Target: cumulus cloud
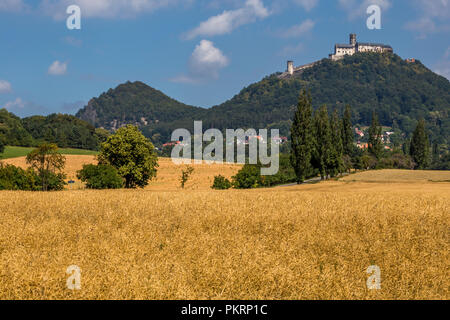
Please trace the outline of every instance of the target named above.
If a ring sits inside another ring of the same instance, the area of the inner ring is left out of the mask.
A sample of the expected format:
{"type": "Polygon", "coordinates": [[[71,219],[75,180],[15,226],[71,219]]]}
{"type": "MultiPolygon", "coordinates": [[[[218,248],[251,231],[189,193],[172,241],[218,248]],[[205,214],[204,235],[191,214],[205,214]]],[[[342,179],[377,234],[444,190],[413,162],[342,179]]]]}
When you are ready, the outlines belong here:
{"type": "Polygon", "coordinates": [[[66,74],[67,70],[67,63],[65,62],[63,63],[57,60],[53,62],[48,69],[48,74],[51,75],[62,75],[66,74]]]}
{"type": "Polygon", "coordinates": [[[174,82],[191,83],[198,83],[205,80],[216,79],[219,77],[219,71],[229,64],[229,59],[223,54],[221,50],[215,47],[213,42],[206,40],[202,40],[195,48],[189,60],[188,67],[188,75],[181,75],[171,80],[174,82]]]}
{"type": "Polygon", "coordinates": [[[319,1],[320,0],[293,0],[294,2],[295,3],[303,7],[306,11],[310,11],[315,7],[316,7],[319,1]]]}
{"type": "Polygon", "coordinates": [[[418,38],[425,38],[429,34],[440,32],[450,32],[450,0],[437,0],[433,1],[427,0],[415,0],[411,2],[415,9],[416,8],[420,15],[416,20],[410,21],[405,24],[405,29],[410,30],[417,33],[418,38]]]}
{"type": "Polygon", "coordinates": [[[38,114],[49,114],[49,110],[46,108],[29,101],[26,101],[19,97],[12,101],[9,101],[3,104],[0,104],[0,109],[4,108],[16,115],[20,117],[25,117],[38,114]]]}
{"type": "Polygon", "coordinates": [[[286,46],[280,50],[279,55],[283,57],[291,57],[302,52],[305,48],[303,44],[301,42],[300,44],[294,45],[290,45],[286,46]]]}
{"type": "Polygon", "coordinates": [[[183,35],[187,39],[192,39],[199,36],[211,36],[228,34],[237,28],[243,25],[257,21],[259,19],[264,19],[270,15],[270,11],[266,8],[261,0],[247,0],[244,7],[234,10],[227,10],[220,14],[209,18],[209,19],[203,22],[196,28],[183,35]]]}
{"type": "Polygon", "coordinates": [[[447,78],[449,81],[450,79],[450,47],[448,47],[445,53],[438,63],[435,65],[434,70],[436,73],[447,78]]]}
{"type": "Polygon", "coordinates": [[[3,107],[10,111],[14,111],[16,109],[21,109],[25,108],[25,102],[20,98],[16,98],[16,100],[5,103],[3,107]]]}
{"type": "Polygon", "coordinates": [[[314,28],[315,24],[315,22],[310,19],[308,19],[301,23],[302,24],[295,25],[286,30],[280,32],[280,36],[286,38],[290,38],[299,37],[309,32],[314,28]]]}
{"type": "Polygon", "coordinates": [[[150,12],[165,7],[176,4],[191,4],[194,0],[42,0],[40,7],[46,14],[51,16],[57,20],[65,19],[67,17],[66,12],[66,8],[70,5],[78,5],[81,9],[82,16],[88,18],[110,18],[123,17],[121,18],[133,17],[143,13],[150,12]]]}
{"type": "Polygon", "coordinates": [[[12,87],[10,83],[8,81],[4,80],[1,80],[0,78],[0,93],[8,93],[12,91],[12,87]]]}
{"type": "Polygon", "coordinates": [[[359,17],[366,16],[366,12],[367,8],[371,5],[377,5],[381,8],[382,12],[388,10],[392,5],[390,0],[339,0],[339,3],[342,8],[347,11],[350,19],[354,19],[359,17]]]}

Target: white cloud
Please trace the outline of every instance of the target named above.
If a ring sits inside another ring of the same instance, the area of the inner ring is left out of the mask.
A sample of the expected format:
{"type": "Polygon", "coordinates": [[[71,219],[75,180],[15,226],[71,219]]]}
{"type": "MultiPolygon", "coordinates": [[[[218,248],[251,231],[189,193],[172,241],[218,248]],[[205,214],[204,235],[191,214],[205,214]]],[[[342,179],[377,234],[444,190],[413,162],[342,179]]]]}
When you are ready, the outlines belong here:
{"type": "Polygon", "coordinates": [[[381,8],[382,12],[387,11],[392,5],[390,0],[339,0],[339,3],[342,8],[347,11],[350,19],[354,19],[359,17],[366,16],[366,12],[367,8],[371,5],[377,5],[381,8]]]}
{"type": "Polygon", "coordinates": [[[435,65],[434,70],[436,73],[445,77],[449,80],[450,80],[450,47],[448,47],[445,54],[443,56],[439,62],[435,65]]]}
{"type": "Polygon", "coordinates": [[[91,18],[113,18],[120,17],[124,18],[133,17],[143,13],[154,11],[161,8],[176,4],[180,4],[190,5],[195,0],[42,0],[40,7],[46,14],[51,16],[57,20],[65,19],[67,17],[66,8],[70,5],[78,5],[81,9],[82,17],[91,18]]]}
{"type": "Polygon", "coordinates": [[[417,33],[419,38],[425,38],[429,34],[440,32],[450,32],[450,0],[415,0],[411,2],[420,14],[418,18],[405,24],[405,29],[413,31],[417,33]]]}
{"type": "Polygon", "coordinates": [[[285,46],[279,53],[279,55],[283,57],[291,57],[301,52],[305,49],[304,45],[301,43],[297,45],[293,45],[285,46]]]}
{"type": "Polygon", "coordinates": [[[0,78],[0,93],[8,93],[12,91],[12,87],[10,83],[8,81],[4,80],[1,80],[0,78]]]}
{"type": "Polygon", "coordinates": [[[284,31],[280,32],[280,36],[286,38],[300,37],[301,36],[307,33],[313,29],[315,25],[315,22],[309,19],[308,19],[298,25],[295,25],[284,31]]]}
{"type": "Polygon", "coordinates": [[[53,75],[62,75],[66,74],[67,70],[67,63],[65,62],[63,63],[57,60],[53,62],[48,69],[48,74],[53,75]]]}
{"type": "Polygon", "coordinates": [[[206,40],[202,40],[196,47],[191,56],[188,64],[189,70],[188,75],[181,75],[171,80],[174,82],[191,83],[197,83],[205,80],[216,79],[219,77],[219,71],[229,64],[229,59],[223,54],[221,50],[215,47],[213,42],[206,40]]]}
{"type": "Polygon", "coordinates": [[[270,15],[270,11],[266,8],[261,0],[247,0],[244,7],[234,10],[225,11],[218,15],[214,16],[203,22],[196,28],[188,32],[184,37],[188,39],[192,39],[198,36],[210,36],[221,35],[230,33],[237,28],[243,25],[254,22],[258,19],[264,19],[270,15]]]}
{"type": "Polygon", "coordinates": [[[16,98],[16,100],[8,102],[5,105],[4,103],[4,108],[5,108],[10,111],[14,110],[15,109],[23,109],[25,106],[25,102],[20,98],[16,98]]]}
{"type": "Polygon", "coordinates": [[[67,44],[76,47],[81,47],[83,42],[82,41],[81,39],[78,39],[74,37],[68,36],[67,36],[63,38],[63,41],[67,44]]]}
{"type": "Polygon", "coordinates": [[[18,12],[26,10],[29,7],[21,0],[0,0],[0,11],[14,12],[18,12]]]}
{"type": "Polygon", "coordinates": [[[295,3],[303,7],[306,11],[310,11],[315,7],[316,7],[319,1],[320,0],[294,0],[294,4],[295,3]]]}

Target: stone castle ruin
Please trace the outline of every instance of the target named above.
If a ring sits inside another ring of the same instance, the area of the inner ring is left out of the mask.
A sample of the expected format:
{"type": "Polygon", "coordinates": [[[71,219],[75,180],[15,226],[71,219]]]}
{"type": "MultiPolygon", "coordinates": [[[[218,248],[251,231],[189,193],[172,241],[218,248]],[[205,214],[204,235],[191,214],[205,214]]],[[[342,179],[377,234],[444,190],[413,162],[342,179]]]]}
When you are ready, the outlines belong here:
{"type": "MultiPolygon", "coordinates": [[[[357,34],[350,34],[350,40],[349,44],[336,44],[335,47],[334,54],[330,54],[329,57],[332,61],[337,61],[343,58],[347,55],[353,55],[358,52],[373,52],[380,53],[389,52],[393,53],[393,48],[389,45],[374,43],[361,43],[357,42],[357,34]]],[[[293,61],[287,61],[287,70],[278,77],[281,78],[287,78],[293,76],[300,75],[304,70],[312,67],[321,61],[318,61],[297,67],[295,67],[293,61]]]]}

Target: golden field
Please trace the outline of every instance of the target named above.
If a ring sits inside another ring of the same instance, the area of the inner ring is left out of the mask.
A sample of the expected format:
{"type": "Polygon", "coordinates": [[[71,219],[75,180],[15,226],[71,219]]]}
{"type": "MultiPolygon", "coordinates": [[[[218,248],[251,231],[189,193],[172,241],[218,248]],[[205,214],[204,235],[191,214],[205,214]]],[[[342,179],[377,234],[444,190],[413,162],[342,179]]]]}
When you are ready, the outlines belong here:
{"type": "Polygon", "coordinates": [[[450,181],[450,172],[377,171],[352,175],[339,180],[310,185],[256,190],[212,191],[209,187],[215,174],[232,175],[239,167],[231,165],[195,166],[194,179],[185,191],[180,189],[178,179],[181,168],[161,159],[158,179],[144,190],[119,190],[111,191],[69,190],[53,193],[0,191],[0,299],[449,299],[449,239],[450,183],[429,181],[450,181]],[[66,288],[66,270],[71,264],[81,267],[81,290],[72,291],[66,288]],[[381,269],[381,290],[368,290],[366,268],[377,264],[381,269]]]}
{"type": "MultiPolygon", "coordinates": [[[[186,184],[185,189],[192,190],[209,190],[213,182],[215,176],[220,174],[230,179],[234,175],[239,171],[242,165],[232,164],[207,164],[194,165],[195,170],[186,184]]],[[[180,178],[182,170],[187,166],[175,166],[170,158],[158,158],[159,167],[157,177],[150,182],[146,189],[151,190],[171,191],[181,189],[180,184],[180,178]]],[[[95,156],[85,155],[65,155],[66,161],[65,172],[67,176],[67,180],[74,180],[76,184],[66,187],[69,189],[84,189],[83,185],[76,177],[76,172],[81,169],[84,164],[97,163],[95,156]]],[[[25,157],[3,160],[4,163],[21,167],[25,169],[28,167],[25,157]]]]}

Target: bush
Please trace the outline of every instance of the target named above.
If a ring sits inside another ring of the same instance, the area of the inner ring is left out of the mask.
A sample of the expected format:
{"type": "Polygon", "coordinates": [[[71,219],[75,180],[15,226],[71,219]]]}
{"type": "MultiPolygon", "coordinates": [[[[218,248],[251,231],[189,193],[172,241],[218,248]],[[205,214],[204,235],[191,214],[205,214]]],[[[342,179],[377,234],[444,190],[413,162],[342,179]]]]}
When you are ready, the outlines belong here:
{"type": "Polygon", "coordinates": [[[221,175],[217,176],[215,176],[214,181],[212,188],[212,189],[221,190],[226,190],[231,188],[232,186],[231,182],[227,179],[221,175]]]}
{"type": "Polygon", "coordinates": [[[40,190],[38,178],[34,171],[30,169],[26,170],[12,165],[4,165],[0,162],[0,190],[16,190],[33,191],[40,190]]]}
{"type": "Polygon", "coordinates": [[[90,189],[118,189],[123,187],[124,183],[123,179],[119,176],[118,170],[110,165],[94,165],[90,164],[88,165],[84,165],[82,170],[77,171],[77,176],[81,181],[86,182],[86,187],[90,189]]]}
{"type": "Polygon", "coordinates": [[[38,190],[50,191],[59,191],[64,190],[64,187],[66,184],[65,180],[66,176],[64,173],[55,173],[50,171],[46,171],[40,175],[37,175],[37,184],[39,185],[38,190]],[[45,179],[45,183],[46,189],[44,190],[42,187],[43,183],[43,179],[45,179]]]}
{"type": "Polygon", "coordinates": [[[234,176],[232,178],[233,182],[232,183],[233,187],[237,189],[247,189],[256,188],[264,186],[264,179],[261,175],[261,169],[260,165],[255,165],[245,164],[241,170],[234,176]]]}

